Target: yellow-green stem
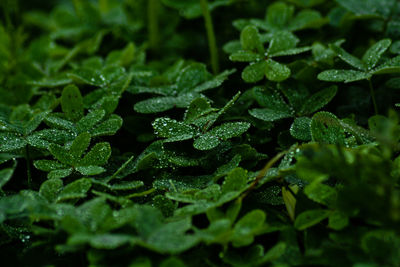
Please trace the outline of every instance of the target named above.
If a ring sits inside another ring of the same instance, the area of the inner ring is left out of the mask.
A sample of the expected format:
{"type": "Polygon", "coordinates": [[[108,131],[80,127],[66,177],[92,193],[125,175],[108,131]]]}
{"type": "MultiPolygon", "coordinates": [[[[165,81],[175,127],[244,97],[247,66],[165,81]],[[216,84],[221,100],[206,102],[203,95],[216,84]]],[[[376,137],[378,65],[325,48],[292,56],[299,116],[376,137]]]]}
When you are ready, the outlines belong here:
{"type": "Polygon", "coordinates": [[[159,0],[148,0],[148,10],[147,8],[148,16],[148,35],[150,48],[154,51],[156,51],[158,47],[159,31],[158,16],[159,4],[159,0]]]}
{"type": "Polygon", "coordinates": [[[208,5],[208,4],[207,0],[200,0],[201,7],[207,33],[208,42],[211,60],[211,64],[214,74],[218,74],[219,70],[218,49],[217,46],[212,19],[208,5]]]}

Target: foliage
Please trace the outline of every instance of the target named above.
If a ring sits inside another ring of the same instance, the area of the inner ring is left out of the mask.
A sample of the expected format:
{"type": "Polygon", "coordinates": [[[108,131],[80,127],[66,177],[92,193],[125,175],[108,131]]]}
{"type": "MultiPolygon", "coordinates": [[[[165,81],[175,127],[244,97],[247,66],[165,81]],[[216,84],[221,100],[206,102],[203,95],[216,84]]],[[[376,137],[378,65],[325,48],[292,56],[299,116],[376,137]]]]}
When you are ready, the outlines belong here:
{"type": "Polygon", "coordinates": [[[400,3],[394,0],[102,0],[12,1],[0,1],[0,174],[0,249],[4,266],[188,266],[400,266],[400,117],[398,112],[400,81],[400,3]]]}

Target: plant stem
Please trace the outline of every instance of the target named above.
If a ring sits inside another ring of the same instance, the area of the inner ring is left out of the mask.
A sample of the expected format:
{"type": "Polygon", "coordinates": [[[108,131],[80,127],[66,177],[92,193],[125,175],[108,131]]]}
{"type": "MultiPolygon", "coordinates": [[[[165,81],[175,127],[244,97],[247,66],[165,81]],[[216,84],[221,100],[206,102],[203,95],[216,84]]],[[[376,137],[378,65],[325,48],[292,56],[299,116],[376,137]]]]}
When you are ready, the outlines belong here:
{"type": "Polygon", "coordinates": [[[147,8],[148,16],[148,35],[150,47],[155,52],[158,47],[158,43],[159,31],[158,18],[159,0],[148,0],[148,10],[147,8]]]}
{"type": "Polygon", "coordinates": [[[214,74],[217,74],[219,71],[218,49],[217,47],[213,24],[211,15],[208,7],[208,3],[207,0],[200,0],[201,7],[204,19],[206,31],[207,31],[208,42],[211,60],[211,64],[214,74]]]}
{"type": "Polygon", "coordinates": [[[377,115],[378,113],[378,109],[375,96],[375,92],[372,84],[371,79],[368,79],[369,89],[370,87],[370,93],[372,100],[375,114],[377,115]]]}
{"type": "Polygon", "coordinates": [[[25,149],[25,156],[27,167],[27,172],[28,184],[28,188],[32,189],[32,178],[31,169],[30,158],[29,145],[27,145],[25,149]]]}

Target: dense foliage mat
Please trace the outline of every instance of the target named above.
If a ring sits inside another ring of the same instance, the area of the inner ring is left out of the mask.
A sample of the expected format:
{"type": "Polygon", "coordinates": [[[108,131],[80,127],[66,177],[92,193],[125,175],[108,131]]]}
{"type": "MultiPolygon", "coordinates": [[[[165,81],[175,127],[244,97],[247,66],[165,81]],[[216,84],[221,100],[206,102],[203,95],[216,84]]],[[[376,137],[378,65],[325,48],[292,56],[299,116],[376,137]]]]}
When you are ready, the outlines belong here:
{"type": "Polygon", "coordinates": [[[353,266],[357,267],[400,266],[400,113],[400,2],[395,0],[55,0],[0,0],[0,251],[2,266],[127,266],[134,267],[249,266],[353,266]]]}

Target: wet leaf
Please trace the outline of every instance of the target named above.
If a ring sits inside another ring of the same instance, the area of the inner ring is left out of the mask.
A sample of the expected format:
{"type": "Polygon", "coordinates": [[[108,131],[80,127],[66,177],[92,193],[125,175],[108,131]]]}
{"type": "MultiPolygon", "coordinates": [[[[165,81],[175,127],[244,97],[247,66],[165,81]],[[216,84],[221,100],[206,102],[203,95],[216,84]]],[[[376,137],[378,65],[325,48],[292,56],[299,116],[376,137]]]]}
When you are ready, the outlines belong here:
{"type": "Polygon", "coordinates": [[[328,217],[330,213],[330,211],[326,210],[308,210],[298,215],[296,218],[294,225],[298,230],[304,230],[317,224],[328,217]]]}
{"type": "Polygon", "coordinates": [[[318,142],[330,144],[338,144],[345,145],[345,134],[339,120],[336,116],[331,113],[327,112],[318,112],[312,117],[311,126],[311,135],[313,140],[318,142]]]}
{"type": "Polygon", "coordinates": [[[76,121],[80,119],[83,115],[84,108],[83,105],[83,99],[79,90],[77,86],[72,85],[66,86],[63,90],[61,98],[61,103],[62,109],[66,116],[69,120],[76,121]]]}

